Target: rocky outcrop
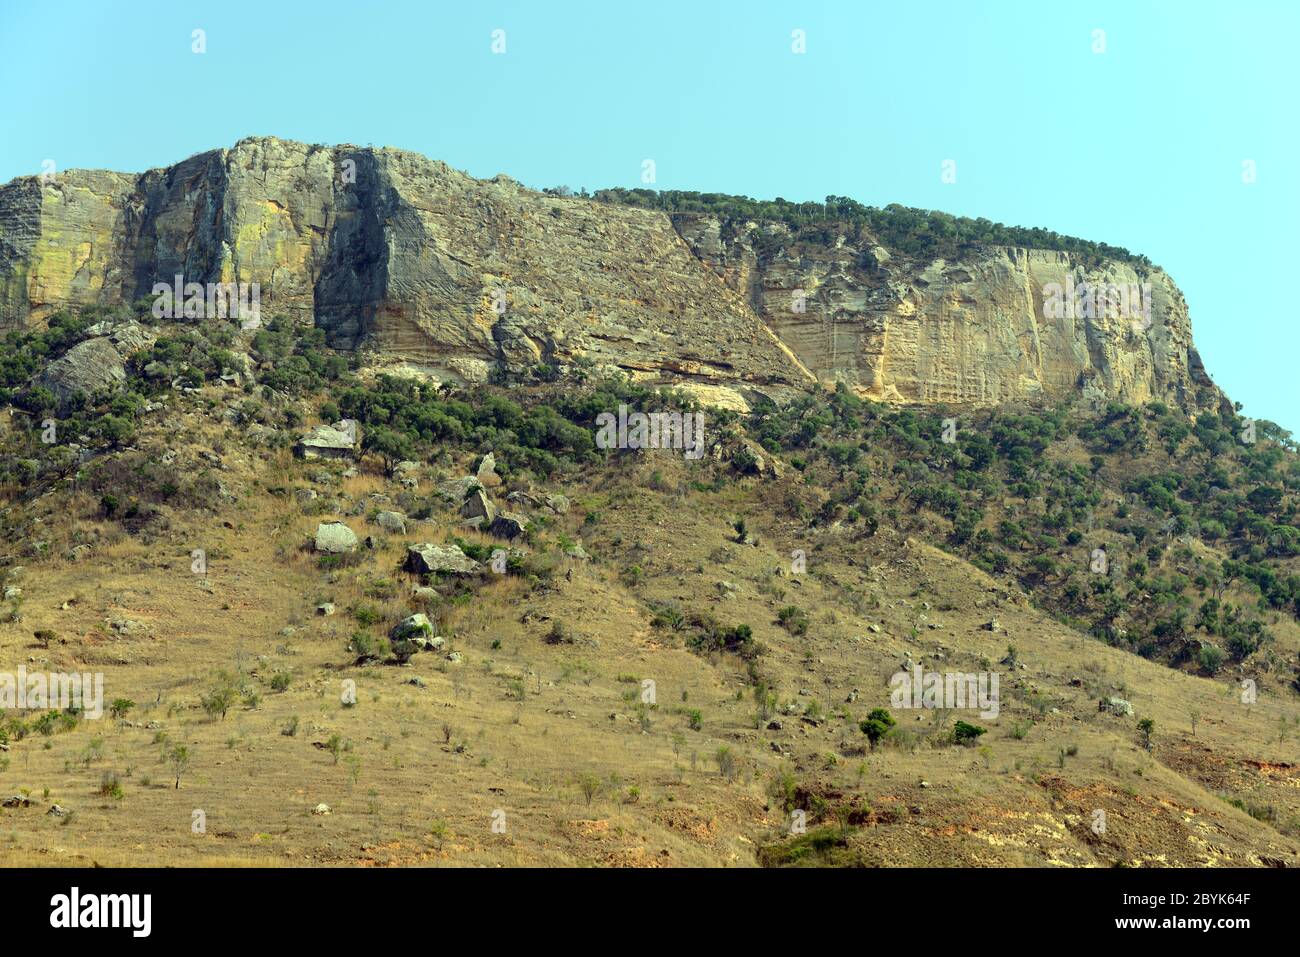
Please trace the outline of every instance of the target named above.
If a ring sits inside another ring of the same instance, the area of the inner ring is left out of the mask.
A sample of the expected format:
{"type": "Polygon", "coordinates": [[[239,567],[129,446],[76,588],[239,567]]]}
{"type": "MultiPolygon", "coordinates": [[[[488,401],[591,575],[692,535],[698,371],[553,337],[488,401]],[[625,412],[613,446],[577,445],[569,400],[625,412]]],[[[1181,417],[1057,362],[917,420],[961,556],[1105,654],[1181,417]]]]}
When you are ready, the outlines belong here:
{"type": "Polygon", "coordinates": [[[496,509],[480,486],[469,493],[460,509],[461,516],[472,521],[476,519],[480,522],[490,524],[496,516],[496,509]]]}
{"type": "Polygon", "coordinates": [[[504,511],[498,513],[489,526],[489,533],[495,537],[509,539],[514,539],[525,534],[528,524],[528,518],[521,513],[504,511]]]}
{"type": "Polygon", "coordinates": [[[60,358],[51,363],[37,378],[36,383],[50,390],[61,407],[65,407],[77,393],[89,398],[99,393],[112,392],[125,382],[126,376],[123,357],[109,338],[100,337],[86,340],[74,346],[60,358]]]}
{"type": "Polygon", "coordinates": [[[684,378],[730,386],[799,386],[812,381],[758,318],[692,255],[663,214],[535,193],[502,176],[483,182],[417,154],[394,149],[313,146],[271,138],[253,138],[136,176],[72,170],[44,182],[28,176],[0,188],[0,328],[39,323],[62,306],[123,303],[150,297],[156,283],[257,283],[262,320],[280,314],[323,328],[332,347],[366,349],[403,371],[454,381],[481,380],[496,372],[522,372],[543,364],[562,367],[577,361],[652,378],[684,378]]]}
{"type": "Polygon", "coordinates": [[[175,282],[258,284],[261,317],[283,316],[322,328],[335,348],[366,350],[371,364],[397,373],[461,382],[584,366],[682,386],[712,404],[743,411],[760,394],[779,398],[816,385],[844,383],[866,397],[903,402],[989,403],[1090,393],[1137,403],[1158,397],[1190,404],[1211,386],[1192,345],[1186,302],[1165,273],[1114,260],[1086,263],[1069,253],[1010,247],[973,247],[952,261],[908,256],[887,248],[866,230],[845,228],[819,243],[782,241],[783,224],[723,221],[707,215],[676,215],[531,191],[502,175],[483,182],[411,152],[253,138],[139,175],[75,170],[0,186],[0,328],[39,324],[62,306],[131,303],[175,282]],[[1051,283],[1151,283],[1151,321],[1051,317],[1043,304],[1051,283]]]}
{"type": "Polygon", "coordinates": [[[331,426],[325,425],[316,426],[303,436],[295,445],[295,455],[305,459],[351,459],[355,457],[356,451],[357,423],[353,420],[344,419],[331,426]]]}
{"type": "Polygon", "coordinates": [[[1186,301],[1165,272],[1110,259],[1092,265],[1073,253],[1002,246],[973,248],[955,260],[910,257],[885,248],[868,231],[832,227],[833,236],[816,243],[792,240],[784,224],[737,223],[705,215],[676,214],[673,223],[694,252],[737,292],[825,386],[842,382],[864,397],[894,402],[980,404],[1039,398],[1055,401],[1082,393],[1138,404],[1157,398],[1187,405],[1220,400],[1193,346],[1186,301]],[[1085,288],[1123,290],[1148,284],[1150,311],[1131,307],[1055,309],[1054,291],[1085,288]]]}
{"type": "Polygon", "coordinates": [[[409,546],[405,566],[407,570],[419,574],[431,574],[470,575],[478,573],[481,569],[480,564],[463,553],[459,546],[452,544],[442,546],[432,543],[422,543],[409,546]]]}

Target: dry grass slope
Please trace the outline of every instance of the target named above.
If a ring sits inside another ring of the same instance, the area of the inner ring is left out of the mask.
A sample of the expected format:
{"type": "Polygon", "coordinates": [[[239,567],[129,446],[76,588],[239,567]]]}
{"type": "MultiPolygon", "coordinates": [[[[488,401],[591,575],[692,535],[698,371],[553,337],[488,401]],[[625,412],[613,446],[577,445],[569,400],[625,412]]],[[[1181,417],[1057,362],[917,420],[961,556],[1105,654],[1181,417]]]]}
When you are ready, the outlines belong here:
{"type": "MultiPolygon", "coordinates": [[[[762,862],[875,865],[1196,866],[1299,865],[1300,766],[1294,703],[1271,694],[1246,707],[1231,686],[1168,669],[1072,632],[967,563],[885,528],[870,540],[833,529],[814,541],[768,506],[791,480],[738,479],[713,493],[689,488],[690,466],[668,453],[647,453],[614,462],[584,487],[561,488],[574,502],[528,545],[538,577],[486,575],[464,598],[428,608],[448,646],[402,664],[356,662],[346,643],[359,628],[377,635],[422,606],[402,565],[408,541],[494,540],[462,529],[450,508],[395,535],[367,521],[367,495],[397,496],[397,484],[370,470],[340,479],[341,466],[262,457],[199,411],[186,412],[183,463],[198,468],[195,449],[222,446],[219,476],[231,495],[212,511],[168,510],[166,526],[147,536],[126,536],[89,495],[54,493],[36,501],[50,536],[49,556],[20,571],[22,621],[0,625],[0,664],[5,669],[103,671],[106,698],[136,701],[129,714],[14,740],[0,756],[0,794],[28,794],[31,806],[0,809],[0,865],[753,866],[762,862]],[[907,659],[933,670],[1002,671],[1002,708],[975,749],[946,742],[955,713],[900,711],[893,740],[872,751],[857,722],[889,701],[888,679],[907,659]],[[725,625],[748,624],[764,652],[750,664],[731,652],[700,654],[686,646],[691,631],[654,625],[651,604],[667,602],[725,625]],[[332,517],[375,539],[352,563],[324,569],[302,543],[332,517]],[[221,673],[242,690],[222,717],[202,707],[221,673]],[[1098,713],[1096,701],[1113,694],[1133,702],[1133,719],[1098,713]],[[794,604],[808,617],[804,635],[781,626],[777,612],[794,604]],[[179,785],[167,755],[181,745],[193,755],[179,785]],[[562,556],[560,535],[582,542],[593,562],[562,556]],[[788,805],[808,811],[808,834],[791,836],[788,805]],[[1155,719],[1153,750],[1143,749],[1136,718],[1155,719]],[[61,557],[73,540],[95,543],[77,562],[61,557]],[[730,520],[744,515],[753,544],[738,543],[730,520]],[[755,703],[755,678],[772,688],[774,702],[755,703]],[[191,571],[193,550],[206,551],[206,575],[191,571]],[[47,628],[59,637],[45,650],[31,636],[47,628]],[[320,497],[301,504],[290,490],[314,487],[320,497]],[[806,549],[806,570],[791,569],[791,550],[806,549]],[[653,680],[654,704],[641,701],[645,680],[653,680]],[[1015,665],[999,665],[1013,644],[1015,665]]],[[[423,468],[422,492],[471,465],[423,468]]],[[[158,428],[142,431],[136,446],[161,450],[175,439],[158,428]]]]}

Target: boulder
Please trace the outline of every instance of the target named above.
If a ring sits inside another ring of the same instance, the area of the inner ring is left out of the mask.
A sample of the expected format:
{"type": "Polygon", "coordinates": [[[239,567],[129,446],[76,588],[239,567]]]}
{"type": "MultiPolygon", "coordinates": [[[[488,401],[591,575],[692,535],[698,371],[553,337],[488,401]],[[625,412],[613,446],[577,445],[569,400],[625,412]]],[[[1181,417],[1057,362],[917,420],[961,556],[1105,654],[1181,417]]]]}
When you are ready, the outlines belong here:
{"type": "Polygon", "coordinates": [[[1117,697],[1112,696],[1099,701],[1099,712],[1103,712],[1122,717],[1133,715],[1133,706],[1127,700],[1117,697]]]}
{"type": "Polygon", "coordinates": [[[471,476],[467,476],[441,483],[438,487],[438,493],[457,504],[462,503],[473,490],[481,485],[477,479],[471,476]]]}
{"type": "Polygon", "coordinates": [[[440,546],[429,542],[408,546],[406,567],[409,571],[420,573],[446,573],[460,575],[477,574],[481,568],[480,564],[464,554],[458,545],[451,544],[440,546]]]}
{"type": "Polygon", "coordinates": [[[495,471],[495,458],[493,452],[487,452],[480,460],[475,470],[475,477],[483,486],[494,487],[501,484],[501,480],[495,471]]]}
{"type": "Polygon", "coordinates": [[[430,649],[433,630],[432,625],[425,613],[417,613],[407,617],[393,627],[390,633],[390,645],[395,656],[400,660],[406,660],[419,651],[430,649]]]}
{"type": "Polygon", "coordinates": [[[494,537],[512,539],[520,536],[525,532],[529,519],[521,513],[511,512],[502,512],[494,518],[488,530],[494,537]]]}
{"type": "Polygon", "coordinates": [[[357,426],[355,420],[343,419],[331,426],[323,425],[315,427],[300,439],[295,447],[295,454],[304,459],[351,459],[355,457],[357,442],[357,426]]]}
{"type": "Polygon", "coordinates": [[[535,510],[547,510],[559,515],[567,514],[570,508],[570,502],[566,496],[559,494],[543,494],[527,491],[513,491],[506,496],[507,501],[517,506],[535,510]]]}
{"type": "Polygon", "coordinates": [[[405,618],[392,628],[390,632],[390,638],[395,641],[409,639],[413,637],[431,637],[433,630],[432,625],[425,613],[415,613],[405,618]]]}
{"type": "Polygon", "coordinates": [[[107,337],[87,339],[73,347],[62,357],[49,364],[34,382],[53,393],[61,408],[65,407],[76,393],[81,393],[88,397],[97,393],[114,391],[125,383],[126,375],[123,356],[107,337]]]}
{"type": "Polygon", "coordinates": [[[534,509],[539,509],[543,508],[545,504],[543,499],[536,495],[527,491],[518,490],[509,493],[506,497],[507,501],[517,506],[534,509]]]}
{"type": "Polygon", "coordinates": [[[742,470],[768,478],[780,478],[783,474],[783,469],[778,460],[752,439],[745,438],[740,441],[739,446],[733,455],[733,463],[742,470]]]}
{"type": "Polygon", "coordinates": [[[358,546],[358,537],[345,523],[341,522],[320,523],[316,531],[314,546],[316,551],[337,554],[354,552],[358,546]]]}
{"type": "Polygon", "coordinates": [[[406,516],[401,512],[389,510],[382,510],[376,515],[375,524],[387,531],[394,533],[405,534],[406,530],[406,516]]]}
{"type": "Polygon", "coordinates": [[[496,510],[488,498],[481,485],[469,493],[460,509],[460,515],[470,520],[481,519],[482,523],[491,524],[496,514],[496,510]]]}

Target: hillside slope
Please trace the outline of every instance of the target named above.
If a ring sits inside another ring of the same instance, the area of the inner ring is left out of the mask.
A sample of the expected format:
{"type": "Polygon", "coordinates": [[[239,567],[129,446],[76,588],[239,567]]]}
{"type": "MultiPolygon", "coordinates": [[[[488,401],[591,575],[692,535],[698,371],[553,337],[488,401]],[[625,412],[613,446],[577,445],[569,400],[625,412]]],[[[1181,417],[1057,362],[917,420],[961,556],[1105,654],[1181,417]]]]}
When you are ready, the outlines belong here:
{"type": "Polygon", "coordinates": [[[89,341],[107,340],[128,355],[121,384],[97,395],[56,396],[33,385],[5,386],[1,655],[5,670],[102,672],[113,717],[35,710],[5,715],[0,762],[2,864],[710,865],[1295,866],[1300,863],[1300,696],[1291,682],[1300,648],[1288,586],[1297,491],[1294,448],[1264,427],[1257,447],[1234,453],[1217,416],[1185,423],[1172,408],[962,419],[958,443],[941,441],[941,420],[836,394],[744,415],[706,406],[707,454],[596,449],[591,435],[596,410],[694,408],[689,396],[596,377],[455,390],[367,373],[288,323],[249,333],[232,324],[150,324],[147,313],[93,309],[8,341],[0,368],[9,384],[39,376],[89,341]],[[929,672],[1000,675],[999,713],[897,706],[891,676],[918,666],[929,672]],[[289,446],[309,428],[345,415],[358,420],[363,453],[337,461],[296,459],[289,446]],[[1148,599],[1163,617],[1214,592],[1220,611],[1145,649],[1136,639],[1148,599]],[[1221,486],[1119,492],[1152,469],[1181,461],[1192,476],[1222,467],[1221,486]],[[484,564],[472,573],[411,571],[409,546],[454,544],[484,564]],[[427,614],[436,639],[414,653],[389,635],[410,614],[427,614]],[[1175,654],[1231,635],[1249,637],[1229,662],[1175,654]],[[1170,508],[1185,519],[1153,555],[1133,553],[1170,508]],[[492,510],[516,513],[523,527],[473,525],[480,486],[492,510]],[[321,526],[339,521],[358,537],[340,553],[320,551],[321,526]],[[1101,534],[1116,567],[1089,579],[1087,568],[1101,534]],[[1232,557],[1256,571],[1215,583],[1207,575],[1232,557]],[[1109,486],[1119,501],[1096,500],[1090,526],[1068,514],[1109,486]],[[866,731],[877,708],[896,722],[877,742],[866,731]],[[1075,470],[1080,441],[1093,444],[1100,465],[1075,470]],[[1090,593],[1066,598],[1071,562],[1090,593]],[[42,442],[43,420],[55,420],[58,441],[42,442]],[[1066,521],[1054,542],[1040,523],[1066,521]]]}

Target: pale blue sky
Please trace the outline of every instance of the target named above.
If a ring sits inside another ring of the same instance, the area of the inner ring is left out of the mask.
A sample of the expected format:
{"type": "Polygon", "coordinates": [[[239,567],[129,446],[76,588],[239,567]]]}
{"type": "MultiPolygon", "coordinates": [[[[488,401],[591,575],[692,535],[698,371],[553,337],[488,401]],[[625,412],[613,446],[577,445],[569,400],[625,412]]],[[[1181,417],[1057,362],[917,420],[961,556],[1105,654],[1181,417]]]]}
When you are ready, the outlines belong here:
{"type": "Polygon", "coordinates": [[[638,186],[643,159],[655,159],[659,186],[803,200],[843,194],[874,206],[896,202],[1073,234],[1143,252],[1171,273],[1189,300],[1197,344],[1211,374],[1246,411],[1300,432],[1300,391],[1296,387],[1300,316],[1281,293],[1296,271],[1300,195],[1296,110],[1300,3],[1288,0],[1243,3],[1028,0],[781,2],[400,2],[139,0],[126,2],[0,0],[0,181],[41,170],[41,163],[138,171],[259,133],[303,140],[399,146],[437,157],[480,177],[504,172],[532,186],[638,186]],[[791,30],[806,30],[807,53],[791,53],[791,30]],[[957,161],[957,183],[940,183],[940,164],[957,161]],[[191,53],[191,32],[206,30],[207,53],[191,53]],[[505,30],[506,54],[490,51],[494,29],[505,30]],[[1241,182],[1245,159],[1257,163],[1258,182],[1241,182]],[[1096,29],[1105,30],[1106,53],[1092,52],[1096,29]]]}

